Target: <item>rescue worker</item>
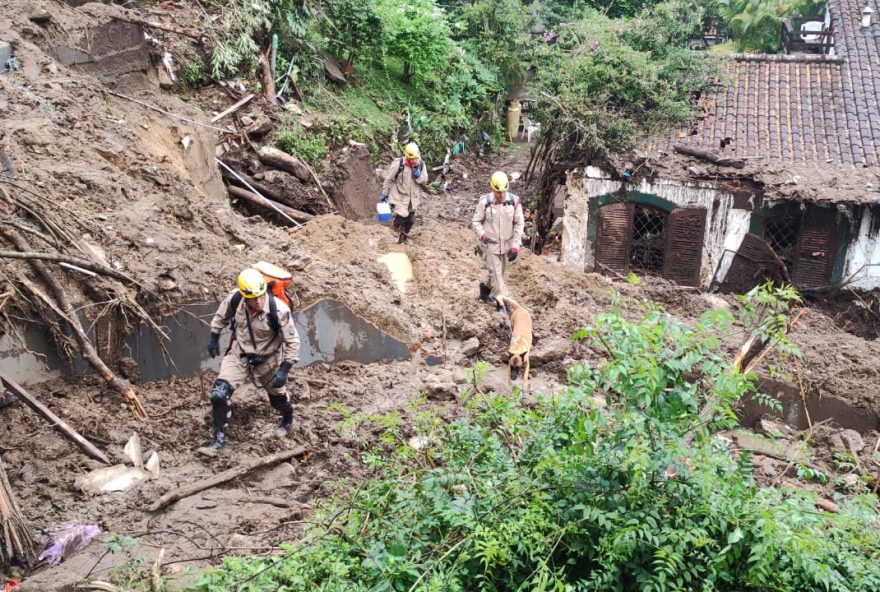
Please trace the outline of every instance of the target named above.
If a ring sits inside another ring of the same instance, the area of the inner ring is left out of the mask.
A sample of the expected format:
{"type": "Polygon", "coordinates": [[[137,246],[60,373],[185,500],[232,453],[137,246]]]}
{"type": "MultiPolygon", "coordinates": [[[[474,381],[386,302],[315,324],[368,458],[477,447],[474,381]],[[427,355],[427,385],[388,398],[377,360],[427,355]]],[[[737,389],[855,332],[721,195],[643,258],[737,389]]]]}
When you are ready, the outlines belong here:
{"type": "Polygon", "coordinates": [[[508,191],[509,183],[507,175],[500,170],[492,175],[490,183],[493,192],[480,196],[472,222],[472,227],[481,244],[485,263],[489,273],[487,282],[480,282],[480,299],[485,302],[489,302],[493,296],[508,296],[507,288],[504,279],[507,264],[515,260],[521,247],[524,228],[524,220],[522,206],[519,197],[508,191]]]}
{"type": "Polygon", "coordinates": [[[237,287],[220,304],[211,322],[208,352],[212,358],[220,354],[219,339],[221,332],[232,321],[233,343],[221,363],[220,370],[211,390],[213,429],[213,443],[198,450],[208,456],[215,456],[224,448],[226,441],[226,430],[231,412],[231,396],[236,389],[248,382],[267,391],[270,405],[281,414],[281,421],[274,435],[285,438],[293,425],[293,410],[287,388],[289,371],[298,360],[300,341],[289,306],[267,291],[267,280],[257,269],[249,268],[241,272],[237,279],[237,287]]]}
{"type": "Polygon", "coordinates": [[[419,147],[413,141],[404,146],[404,156],[393,161],[389,166],[385,174],[380,202],[388,202],[394,214],[393,228],[399,231],[399,244],[408,242],[410,232],[414,224],[416,211],[420,205],[421,189],[428,181],[428,174],[425,165],[420,156],[419,147]]]}

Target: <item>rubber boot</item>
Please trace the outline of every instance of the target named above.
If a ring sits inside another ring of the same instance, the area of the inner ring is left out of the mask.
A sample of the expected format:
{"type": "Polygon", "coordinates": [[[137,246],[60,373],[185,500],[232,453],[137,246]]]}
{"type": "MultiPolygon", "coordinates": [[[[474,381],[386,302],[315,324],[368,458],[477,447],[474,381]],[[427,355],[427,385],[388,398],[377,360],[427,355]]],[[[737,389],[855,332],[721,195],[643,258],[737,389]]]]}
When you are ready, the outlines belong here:
{"type": "Polygon", "coordinates": [[[207,446],[197,449],[200,454],[210,457],[217,457],[225,447],[226,441],[226,436],[225,432],[228,419],[228,404],[222,404],[216,401],[212,408],[212,412],[214,428],[213,442],[207,446]]]}
{"type": "Polygon", "coordinates": [[[479,282],[479,288],[480,292],[479,299],[483,302],[489,302],[490,300],[491,288],[483,282],[479,282]]]}
{"type": "Polygon", "coordinates": [[[278,426],[274,431],[274,435],[279,438],[286,438],[289,433],[292,426],[293,418],[293,408],[286,396],[270,395],[270,403],[272,407],[281,413],[281,420],[278,426]]]}
{"type": "Polygon", "coordinates": [[[404,230],[402,230],[399,235],[398,244],[409,244],[409,237],[408,233],[404,230]]]}

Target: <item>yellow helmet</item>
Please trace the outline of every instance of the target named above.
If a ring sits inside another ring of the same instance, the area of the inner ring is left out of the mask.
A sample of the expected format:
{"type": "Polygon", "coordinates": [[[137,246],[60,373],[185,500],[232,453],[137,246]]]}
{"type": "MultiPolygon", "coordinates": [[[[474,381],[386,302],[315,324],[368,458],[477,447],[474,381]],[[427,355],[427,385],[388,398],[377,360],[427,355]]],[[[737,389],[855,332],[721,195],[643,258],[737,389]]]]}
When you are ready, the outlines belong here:
{"type": "Polygon", "coordinates": [[[496,171],[491,178],[491,186],[493,191],[502,192],[506,191],[509,187],[509,181],[507,175],[502,171],[496,171]]]}
{"type": "Polygon", "coordinates": [[[404,157],[411,159],[415,159],[420,158],[420,151],[418,146],[415,142],[411,142],[406,144],[404,148],[404,157]]]}
{"type": "Polygon", "coordinates": [[[267,284],[263,275],[257,269],[249,268],[242,271],[239,275],[237,281],[237,285],[240,292],[245,299],[252,299],[262,296],[267,290],[267,284]]]}

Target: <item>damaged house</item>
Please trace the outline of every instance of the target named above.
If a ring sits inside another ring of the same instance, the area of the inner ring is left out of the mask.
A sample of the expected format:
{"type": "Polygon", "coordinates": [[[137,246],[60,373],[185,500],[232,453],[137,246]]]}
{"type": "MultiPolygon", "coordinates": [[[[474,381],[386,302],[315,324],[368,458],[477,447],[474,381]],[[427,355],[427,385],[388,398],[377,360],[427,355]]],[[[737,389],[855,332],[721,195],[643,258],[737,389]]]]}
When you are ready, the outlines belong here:
{"type": "Polygon", "coordinates": [[[715,97],[704,98],[702,116],[688,128],[651,141],[620,171],[606,171],[591,167],[569,173],[566,185],[562,261],[573,268],[620,274],[632,272],[656,274],[684,285],[744,292],[767,278],[786,280],[805,290],[842,284],[863,289],[880,288],[880,23],[868,13],[863,19],[864,0],[829,0],[827,14],[803,29],[786,22],[781,35],[793,37],[783,47],[802,47],[813,52],[772,55],[730,55],[715,97]]]}

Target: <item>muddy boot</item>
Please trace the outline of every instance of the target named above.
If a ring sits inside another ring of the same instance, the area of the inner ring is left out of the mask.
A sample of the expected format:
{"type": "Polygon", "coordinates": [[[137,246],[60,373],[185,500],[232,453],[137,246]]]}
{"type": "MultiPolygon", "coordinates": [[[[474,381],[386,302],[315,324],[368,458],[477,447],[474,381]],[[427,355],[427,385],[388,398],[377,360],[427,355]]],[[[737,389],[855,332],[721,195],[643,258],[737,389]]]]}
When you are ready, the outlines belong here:
{"type": "Polygon", "coordinates": [[[288,435],[292,426],[293,418],[293,408],[286,396],[269,395],[271,406],[280,412],[282,417],[278,426],[274,431],[274,436],[278,438],[286,438],[288,435]]]}
{"type": "Polygon", "coordinates": [[[211,394],[212,402],[213,441],[210,445],[199,448],[198,453],[210,457],[216,457],[224,449],[226,442],[226,436],[225,432],[228,424],[230,413],[230,407],[229,403],[233,390],[227,381],[218,378],[213,385],[211,394]]]}
{"type": "Polygon", "coordinates": [[[225,433],[222,429],[214,432],[214,441],[210,445],[199,448],[198,453],[208,457],[217,457],[225,447],[225,433]]]}
{"type": "Polygon", "coordinates": [[[485,282],[480,282],[479,285],[480,294],[479,295],[479,299],[483,302],[489,302],[490,300],[491,288],[484,283],[485,282]]]}
{"type": "Polygon", "coordinates": [[[405,231],[401,231],[399,235],[398,244],[409,244],[409,236],[407,232],[405,231]]]}

